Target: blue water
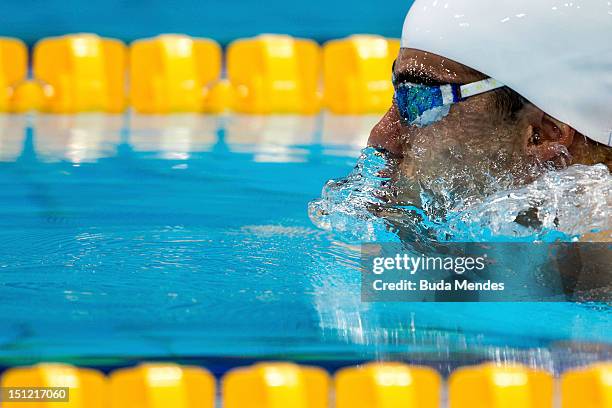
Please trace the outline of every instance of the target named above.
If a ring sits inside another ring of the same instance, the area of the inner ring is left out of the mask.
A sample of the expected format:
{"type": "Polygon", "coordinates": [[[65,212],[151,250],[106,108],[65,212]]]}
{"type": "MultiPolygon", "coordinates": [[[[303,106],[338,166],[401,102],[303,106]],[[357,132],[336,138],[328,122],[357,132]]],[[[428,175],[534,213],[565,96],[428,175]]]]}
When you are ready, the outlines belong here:
{"type": "Polygon", "coordinates": [[[278,0],[267,0],[264,8],[260,2],[249,0],[234,0],[230,3],[220,0],[197,1],[193,0],[109,0],[102,2],[90,2],[75,0],[49,0],[42,2],[33,2],[26,7],[22,1],[6,0],[0,4],[0,35],[21,38],[31,44],[44,37],[79,32],[91,32],[128,41],[164,33],[183,33],[195,36],[214,38],[224,44],[239,38],[265,33],[289,34],[323,41],[358,33],[370,33],[400,38],[404,17],[413,1],[391,0],[382,4],[365,0],[350,1],[346,0],[325,1],[313,0],[306,2],[289,2],[278,0]]]}
{"type": "Polygon", "coordinates": [[[445,304],[363,304],[359,299],[358,249],[313,226],[307,215],[307,203],[319,195],[325,180],[349,173],[376,118],[199,116],[185,115],[162,117],[85,115],[79,116],[42,116],[0,116],[0,321],[0,364],[47,360],[76,361],[85,359],[174,358],[288,358],[300,361],[392,358],[413,361],[469,361],[487,358],[518,360],[549,367],[569,359],[567,349],[580,349],[577,359],[601,359],[602,346],[578,346],[574,343],[611,343],[611,309],[567,303],[445,304]]]}

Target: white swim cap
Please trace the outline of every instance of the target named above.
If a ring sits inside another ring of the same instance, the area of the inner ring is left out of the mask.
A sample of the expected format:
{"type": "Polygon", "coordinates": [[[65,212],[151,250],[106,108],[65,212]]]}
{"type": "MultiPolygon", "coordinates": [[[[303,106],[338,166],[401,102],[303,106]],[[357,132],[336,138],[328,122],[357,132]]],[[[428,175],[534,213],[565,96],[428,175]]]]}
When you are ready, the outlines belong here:
{"type": "Polygon", "coordinates": [[[612,146],[612,0],[415,0],[405,20],[402,37],[402,46],[432,53],[451,59],[481,72],[505,84],[551,116],[569,125],[592,140],[612,146]]]}

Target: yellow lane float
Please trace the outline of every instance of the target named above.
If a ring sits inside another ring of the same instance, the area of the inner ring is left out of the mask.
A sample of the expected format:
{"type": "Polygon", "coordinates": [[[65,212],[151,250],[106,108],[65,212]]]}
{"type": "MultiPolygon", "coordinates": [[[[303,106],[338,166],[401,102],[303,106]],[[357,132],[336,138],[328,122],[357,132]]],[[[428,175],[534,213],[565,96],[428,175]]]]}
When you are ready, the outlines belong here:
{"type": "Polygon", "coordinates": [[[449,388],[448,392],[450,408],[531,408],[552,407],[553,401],[553,376],[547,372],[533,369],[518,365],[497,365],[493,363],[478,366],[461,368],[453,372],[449,380],[449,388]]]}
{"type": "Polygon", "coordinates": [[[363,366],[343,369],[336,374],[335,381],[336,408],[393,408],[397,407],[412,408],[436,408],[440,407],[441,383],[441,378],[435,370],[423,367],[410,366],[399,363],[370,363],[363,366]]]}
{"type": "Polygon", "coordinates": [[[389,109],[392,103],[393,87],[391,79],[393,62],[397,57],[400,47],[399,40],[388,39],[377,36],[356,35],[343,39],[330,41],[325,44],[323,50],[324,80],[324,96],[325,106],[332,112],[338,114],[352,114],[381,113],[389,109]]]}
{"type": "MultiPolygon", "coordinates": [[[[130,91],[132,107],[139,113],[200,112],[205,110],[206,103],[205,99],[213,90],[220,77],[222,62],[222,53],[219,44],[210,39],[193,38],[183,35],[161,35],[155,38],[139,40],[133,43],[130,48],[130,91]]],[[[210,110],[217,110],[218,102],[209,102],[210,110]]]]}
{"type": "Polygon", "coordinates": [[[10,38],[0,37],[0,112],[7,112],[12,110],[11,105],[11,101],[14,92],[21,82],[26,79],[28,67],[28,55],[26,46],[21,40],[10,38]]]}
{"type": "Polygon", "coordinates": [[[215,378],[207,371],[198,367],[182,366],[171,364],[144,364],[136,367],[114,371],[110,377],[110,386],[111,408],[213,408],[215,403],[215,378]]]}
{"type": "Polygon", "coordinates": [[[98,371],[61,364],[41,364],[29,367],[22,367],[10,369],[4,373],[2,378],[3,396],[3,401],[1,405],[4,408],[106,408],[108,404],[108,391],[106,377],[98,371]],[[15,398],[17,394],[7,402],[8,389],[19,390],[25,390],[22,398],[15,398]],[[59,393],[61,388],[68,392],[62,397],[59,393]],[[26,391],[33,388],[39,389],[37,393],[26,391]],[[32,400],[33,395],[37,397],[37,401],[32,400]],[[48,393],[39,388],[49,389],[48,393]],[[53,402],[46,402],[42,400],[47,400],[53,402]],[[23,402],[27,400],[32,402],[23,402]]]}
{"type": "Polygon", "coordinates": [[[251,367],[234,369],[223,378],[223,408],[324,408],[328,407],[329,389],[329,378],[327,373],[320,368],[301,366],[289,363],[261,363],[251,367]]]}
{"type": "Polygon", "coordinates": [[[320,48],[314,41],[279,35],[262,35],[254,38],[237,40],[229,46],[227,54],[227,74],[234,90],[234,111],[254,114],[287,113],[314,114],[320,110],[320,99],[319,84],[321,64],[320,48]]]}
{"type": "Polygon", "coordinates": [[[33,63],[34,78],[42,83],[45,100],[41,109],[46,112],[59,113],[73,113],[91,111],[114,113],[125,111],[126,105],[126,87],[127,47],[118,40],[104,38],[91,34],[78,34],[44,39],[37,43],[34,50],[33,63]]]}

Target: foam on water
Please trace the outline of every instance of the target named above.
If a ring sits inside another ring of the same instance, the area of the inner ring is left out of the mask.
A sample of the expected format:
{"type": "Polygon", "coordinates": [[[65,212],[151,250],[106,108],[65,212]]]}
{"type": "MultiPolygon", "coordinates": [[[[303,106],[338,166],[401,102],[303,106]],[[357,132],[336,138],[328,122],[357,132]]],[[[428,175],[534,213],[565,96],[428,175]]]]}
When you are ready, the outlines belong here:
{"type": "Polygon", "coordinates": [[[588,233],[611,230],[612,226],[612,176],[605,165],[574,165],[562,170],[547,170],[533,182],[525,186],[512,188],[500,187],[499,191],[475,202],[473,198],[454,202],[432,203],[436,199],[421,184],[419,193],[422,205],[390,204],[382,192],[389,190],[390,178],[381,177],[393,161],[383,153],[368,147],[362,153],[353,171],[345,178],[329,181],[323,189],[322,197],[310,203],[309,210],[310,218],[318,227],[335,232],[342,240],[349,242],[387,242],[399,240],[396,232],[400,231],[404,234],[412,232],[414,236],[446,241],[538,241],[571,240],[588,233]],[[442,217],[439,211],[441,207],[445,209],[442,217]]]}

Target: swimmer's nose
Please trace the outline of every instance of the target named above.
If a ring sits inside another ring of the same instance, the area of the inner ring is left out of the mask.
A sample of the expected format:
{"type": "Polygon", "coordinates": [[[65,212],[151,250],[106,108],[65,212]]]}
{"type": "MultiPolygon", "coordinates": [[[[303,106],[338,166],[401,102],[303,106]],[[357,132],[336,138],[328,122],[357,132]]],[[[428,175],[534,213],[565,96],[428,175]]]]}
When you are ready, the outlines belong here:
{"type": "Polygon", "coordinates": [[[381,120],[375,125],[370,134],[368,141],[368,146],[383,149],[394,155],[401,156],[403,152],[403,145],[404,141],[403,132],[403,127],[398,113],[396,107],[391,107],[381,120]]]}

